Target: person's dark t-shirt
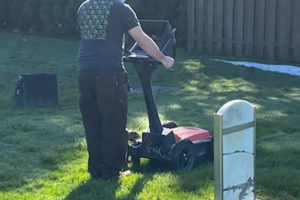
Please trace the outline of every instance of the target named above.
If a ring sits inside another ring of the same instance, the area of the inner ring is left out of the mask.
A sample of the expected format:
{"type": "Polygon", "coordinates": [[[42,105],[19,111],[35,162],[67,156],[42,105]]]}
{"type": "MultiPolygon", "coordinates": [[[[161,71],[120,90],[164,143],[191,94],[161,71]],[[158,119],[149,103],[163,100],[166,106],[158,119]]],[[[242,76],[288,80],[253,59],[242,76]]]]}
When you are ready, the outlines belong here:
{"type": "Polygon", "coordinates": [[[81,4],[78,10],[78,26],[81,38],[78,56],[79,64],[79,71],[86,70],[110,70],[123,67],[122,52],[123,34],[135,26],[139,25],[139,22],[134,12],[129,5],[120,2],[120,0],[88,0],[81,4]]]}

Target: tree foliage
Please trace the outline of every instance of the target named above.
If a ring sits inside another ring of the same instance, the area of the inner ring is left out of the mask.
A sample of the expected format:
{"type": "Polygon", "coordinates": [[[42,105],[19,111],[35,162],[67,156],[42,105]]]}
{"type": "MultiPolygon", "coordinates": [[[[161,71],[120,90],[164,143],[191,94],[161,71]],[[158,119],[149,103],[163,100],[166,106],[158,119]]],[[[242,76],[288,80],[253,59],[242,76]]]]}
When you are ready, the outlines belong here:
{"type": "MultiPolygon", "coordinates": [[[[76,27],[76,12],[79,6],[84,0],[8,0],[0,0],[0,29],[19,31],[34,34],[41,34],[54,37],[61,36],[72,37],[77,36],[76,27]]],[[[179,0],[126,0],[132,6],[140,19],[169,19],[172,25],[177,28],[177,39],[182,42],[185,42],[186,32],[186,16],[185,1],[179,0]]]]}

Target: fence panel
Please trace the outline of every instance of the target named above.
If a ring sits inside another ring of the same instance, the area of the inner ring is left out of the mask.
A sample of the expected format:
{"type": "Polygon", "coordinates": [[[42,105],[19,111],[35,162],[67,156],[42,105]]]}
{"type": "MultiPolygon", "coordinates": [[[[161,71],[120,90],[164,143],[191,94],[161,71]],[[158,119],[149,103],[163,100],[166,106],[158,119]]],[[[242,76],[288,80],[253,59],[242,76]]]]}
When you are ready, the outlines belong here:
{"type": "Polygon", "coordinates": [[[290,50],[291,29],[291,12],[292,0],[279,0],[279,9],[278,7],[279,15],[279,27],[278,25],[279,30],[279,34],[278,36],[280,49],[279,47],[279,55],[278,55],[281,60],[289,60],[290,50]]]}
{"type": "Polygon", "coordinates": [[[243,54],[243,45],[244,29],[244,0],[235,0],[234,3],[234,22],[235,20],[234,27],[234,34],[236,43],[235,54],[237,57],[241,57],[243,54]]]}
{"type": "Polygon", "coordinates": [[[223,50],[223,15],[223,0],[215,0],[215,20],[214,27],[215,33],[216,47],[216,53],[221,54],[223,50]]]}
{"type": "Polygon", "coordinates": [[[245,0],[245,18],[244,25],[245,39],[246,45],[245,55],[249,57],[252,56],[253,56],[253,48],[254,22],[254,13],[255,9],[254,0],[245,0]]]}
{"type": "Polygon", "coordinates": [[[208,52],[211,53],[213,52],[213,40],[214,40],[213,36],[214,30],[213,31],[214,23],[214,0],[210,0],[208,1],[206,0],[207,11],[206,16],[207,16],[206,19],[207,20],[206,27],[207,32],[206,35],[206,47],[208,52]]]}
{"type": "Polygon", "coordinates": [[[224,3],[224,36],[225,40],[224,43],[225,49],[224,47],[225,55],[231,56],[232,55],[233,37],[233,16],[234,18],[233,11],[233,0],[226,0],[224,3]]]}
{"type": "Polygon", "coordinates": [[[197,30],[197,50],[202,51],[204,50],[204,29],[205,15],[204,10],[205,0],[196,0],[195,4],[196,10],[195,16],[197,20],[196,28],[197,30]]]}
{"type": "Polygon", "coordinates": [[[189,50],[194,48],[195,40],[195,8],[195,0],[188,0],[187,4],[188,12],[187,16],[188,22],[188,36],[187,47],[189,50]]]}
{"type": "Polygon", "coordinates": [[[202,52],[214,53],[240,57],[249,57],[261,59],[291,61],[300,62],[300,16],[299,12],[300,8],[300,0],[188,0],[188,49],[195,48],[202,52]]]}
{"type": "Polygon", "coordinates": [[[293,16],[293,25],[292,36],[293,54],[293,61],[298,62],[300,63],[300,19],[300,14],[299,10],[300,6],[300,1],[298,0],[294,0],[293,3],[293,12],[292,10],[293,16]]]}
{"type": "Polygon", "coordinates": [[[254,52],[254,56],[260,59],[262,59],[264,56],[264,51],[265,43],[264,45],[265,39],[264,41],[265,31],[265,0],[259,0],[254,3],[256,3],[255,12],[255,20],[254,35],[255,45],[254,52]]]}
{"type": "Polygon", "coordinates": [[[276,1],[272,0],[266,0],[266,30],[265,34],[267,49],[267,57],[271,60],[273,60],[275,57],[275,51],[276,37],[275,39],[276,33],[276,1]]]}

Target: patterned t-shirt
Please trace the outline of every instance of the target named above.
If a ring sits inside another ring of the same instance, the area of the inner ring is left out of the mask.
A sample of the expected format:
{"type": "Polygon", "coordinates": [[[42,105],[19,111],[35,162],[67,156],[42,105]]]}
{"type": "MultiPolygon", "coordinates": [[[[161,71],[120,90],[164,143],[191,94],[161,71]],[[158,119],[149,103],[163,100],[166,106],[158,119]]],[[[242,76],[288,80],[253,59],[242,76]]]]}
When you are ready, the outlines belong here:
{"type": "Polygon", "coordinates": [[[79,64],[79,70],[109,70],[123,67],[122,56],[122,50],[123,34],[139,24],[138,20],[134,12],[129,5],[120,2],[120,0],[87,0],[81,4],[78,10],[78,26],[81,38],[78,56],[79,64]]]}

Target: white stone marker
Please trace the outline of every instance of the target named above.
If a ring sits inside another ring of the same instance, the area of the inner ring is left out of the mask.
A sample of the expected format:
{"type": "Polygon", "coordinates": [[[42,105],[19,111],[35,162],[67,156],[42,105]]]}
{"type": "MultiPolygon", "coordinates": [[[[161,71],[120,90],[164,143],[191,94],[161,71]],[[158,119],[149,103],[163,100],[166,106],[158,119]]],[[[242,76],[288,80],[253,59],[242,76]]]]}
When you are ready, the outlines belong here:
{"type": "Polygon", "coordinates": [[[255,106],[244,100],[234,100],[227,103],[221,107],[214,117],[214,147],[215,193],[215,200],[255,200],[255,166],[255,128],[256,124],[255,117],[255,106]]]}

